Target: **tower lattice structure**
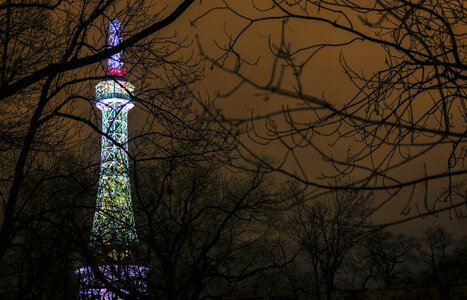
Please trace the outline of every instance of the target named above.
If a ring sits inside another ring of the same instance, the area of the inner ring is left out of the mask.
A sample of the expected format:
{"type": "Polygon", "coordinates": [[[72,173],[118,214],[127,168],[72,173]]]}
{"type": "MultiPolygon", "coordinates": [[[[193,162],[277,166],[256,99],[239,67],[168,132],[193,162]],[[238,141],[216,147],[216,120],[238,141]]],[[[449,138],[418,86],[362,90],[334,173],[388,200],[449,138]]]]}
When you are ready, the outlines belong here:
{"type": "MultiPolygon", "coordinates": [[[[96,248],[97,252],[113,258],[109,259],[98,260],[98,264],[93,267],[85,265],[75,270],[80,282],[80,288],[78,294],[78,299],[127,299],[131,294],[136,292],[143,296],[147,296],[147,284],[146,280],[149,268],[135,263],[132,253],[133,246],[138,242],[132,205],[130,180],[129,174],[128,139],[128,113],[134,105],[132,98],[134,87],[126,78],[126,74],[121,57],[123,52],[118,52],[108,59],[106,72],[107,78],[96,85],[96,106],[102,111],[102,129],[100,174],[96,207],[93,223],[91,241],[92,248],[96,248]],[[128,297],[121,298],[114,293],[115,289],[128,297]],[[113,285],[113,289],[108,288],[113,285]]],[[[109,24],[108,48],[117,46],[122,40],[121,34],[122,24],[116,18],[109,24]]]]}
{"type": "MultiPolygon", "coordinates": [[[[97,200],[92,230],[91,245],[104,247],[108,255],[117,258],[122,258],[128,255],[128,247],[138,242],[135,224],[132,203],[129,173],[128,140],[128,113],[134,105],[132,98],[134,87],[126,78],[126,74],[121,57],[122,53],[118,52],[108,59],[106,73],[110,77],[96,84],[96,106],[102,111],[102,122],[101,161],[97,200]]],[[[122,24],[116,19],[110,23],[108,41],[109,47],[113,47],[119,44],[122,39],[121,34],[122,24]]]]}

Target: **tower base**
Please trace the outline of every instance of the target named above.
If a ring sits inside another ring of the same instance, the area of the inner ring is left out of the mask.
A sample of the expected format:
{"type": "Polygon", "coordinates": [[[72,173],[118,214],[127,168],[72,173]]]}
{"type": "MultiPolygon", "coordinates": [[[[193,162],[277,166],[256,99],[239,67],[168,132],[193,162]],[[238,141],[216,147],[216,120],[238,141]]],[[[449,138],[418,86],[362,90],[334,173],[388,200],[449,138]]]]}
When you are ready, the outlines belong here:
{"type": "Polygon", "coordinates": [[[147,285],[146,280],[149,270],[147,267],[135,265],[101,265],[95,268],[96,273],[94,273],[91,267],[83,267],[74,271],[79,277],[80,287],[77,299],[125,299],[125,296],[130,295],[138,298],[138,294],[142,297],[147,294],[147,285]]]}

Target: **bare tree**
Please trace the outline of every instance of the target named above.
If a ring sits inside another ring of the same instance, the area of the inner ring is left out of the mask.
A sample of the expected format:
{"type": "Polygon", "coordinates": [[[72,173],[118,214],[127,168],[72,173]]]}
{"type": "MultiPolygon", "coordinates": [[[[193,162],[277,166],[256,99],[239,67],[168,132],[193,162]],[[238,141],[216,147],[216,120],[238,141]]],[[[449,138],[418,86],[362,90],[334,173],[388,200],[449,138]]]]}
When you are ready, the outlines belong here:
{"type": "Polygon", "coordinates": [[[368,239],[365,244],[370,262],[370,270],[375,269],[378,277],[383,280],[384,283],[387,287],[408,276],[409,271],[408,261],[414,256],[414,250],[416,250],[419,245],[415,238],[405,236],[404,234],[399,234],[397,235],[387,231],[379,231],[368,239]]]}
{"type": "Polygon", "coordinates": [[[452,234],[447,233],[441,226],[436,228],[430,228],[425,232],[424,237],[426,243],[428,247],[428,249],[424,254],[426,262],[430,269],[432,278],[437,282],[445,279],[449,280],[444,273],[438,267],[442,268],[447,265],[448,258],[451,251],[450,251],[453,245],[453,239],[452,234]]]}
{"type": "Polygon", "coordinates": [[[320,297],[321,284],[324,283],[328,299],[331,299],[331,295],[335,292],[335,275],[342,265],[349,251],[359,243],[365,240],[369,224],[370,202],[369,197],[364,195],[360,192],[340,190],[312,202],[297,205],[285,228],[303,251],[310,261],[313,275],[315,297],[320,297]]]}
{"type": "Polygon", "coordinates": [[[88,225],[82,221],[92,219],[92,208],[95,201],[95,182],[96,176],[88,166],[89,162],[82,157],[83,161],[66,153],[54,153],[54,157],[49,158],[47,166],[41,171],[37,170],[25,178],[19,200],[21,205],[15,213],[15,236],[0,265],[0,298],[5,299],[31,299],[39,297],[52,298],[72,298],[76,296],[78,286],[73,274],[78,253],[85,249],[88,242],[88,225]]]}
{"type": "Polygon", "coordinates": [[[424,244],[419,256],[422,263],[421,276],[421,280],[424,282],[438,285],[440,290],[440,296],[449,297],[450,293],[450,286],[457,283],[465,282],[466,254],[466,241],[465,237],[459,239],[455,239],[452,234],[448,233],[441,227],[427,229],[424,234],[424,244]]]}
{"type": "Polygon", "coordinates": [[[310,189],[310,198],[327,189],[343,188],[348,189],[381,191],[378,208],[384,207],[397,196],[403,197],[407,204],[402,213],[409,214],[415,210],[420,216],[450,209],[462,210],[466,200],[464,196],[458,197],[453,188],[465,174],[466,110],[466,88],[465,8],[462,1],[393,1],[379,0],[364,2],[342,0],[330,1],[298,0],[271,0],[258,3],[252,0],[250,5],[238,5],[233,1],[223,1],[223,6],[213,8],[194,21],[201,26],[206,15],[227,14],[235,21],[226,22],[226,41],[216,43],[219,49],[213,50],[200,43],[201,52],[212,65],[236,77],[237,81],[231,88],[220,92],[219,96],[233,99],[235,95],[249,91],[258,98],[274,103],[253,111],[250,117],[236,118],[223,111],[213,116],[222,124],[250,124],[249,140],[242,139],[242,153],[247,159],[268,164],[271,169],[306,184],[310,189]],[[341,71],[336,71],[336,76],[345,73],[349,81],[335,81],[328,91],[313,83],[319,76],[313,65],[333,59],[340,61],[341,71]],[[328,179],[351,173],[357,180],[350,185],[328,185],[328,179]],[[359,64],[352,61],[357,51],[363,55],[378,56],[381,63],[359,64]],[[329,97],[340,85],[354,85],[343,98],[329,97]],[[318,174],[309,165],[310,157],[326,164],[318,174]],[[274,163],[262,159],[257,149],[264,149],[277,158],[274,163]],[[244,46],[254,36],[255,47],[244,46]],[[432,186],[446,186],[446,193],[432,186]]]}
{"type": "Polygon", "coordinates": [[[147,255],[152,268],[149,286],[152,295],[169,299],[197,299],[210,298],[228,295],[235,283],[243,280],[263,270],[278,267],[274,262],[263,259],[263,248],[259,247],[268,234],[268,226],[264,222],[265,209],[274,205],[277,200],[273,192],[272,182],[261,169],[248,174],[230,174],[218,163],[206,161],[189,166],[175,162],[159,163],[139,170],[137,185],[137,196],[140,201],[139,212],[139,222],[141,230],[142,255],[147,255]]]}

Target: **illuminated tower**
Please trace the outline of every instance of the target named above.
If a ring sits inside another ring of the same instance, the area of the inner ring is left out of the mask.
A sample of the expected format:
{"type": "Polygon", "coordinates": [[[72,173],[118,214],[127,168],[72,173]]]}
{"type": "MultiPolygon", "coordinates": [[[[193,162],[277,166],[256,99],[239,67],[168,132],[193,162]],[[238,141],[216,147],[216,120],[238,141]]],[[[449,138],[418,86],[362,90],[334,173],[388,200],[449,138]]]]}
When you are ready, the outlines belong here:
{"type": "MultiPolygon", "coordinates": [[[[128,142],[128,134],[127,123],[129,110],[133,107],[132,94],[134,90],[134,86],[126,80],[126,75],[121,57],[123,53],[119,52],[108,59],[106,75],[109,75],[109,79],[103,80],[96,85],[96,106],[102,111],[102,125],[101,158],[100,174],[97,201],[92,231],[91,242],[93,246],[101,247],[109,255],[117,259],[121,259],[128,255],[128,247],[136,243],[137,239],[131,199],[131,189],[129,175],[128,142]]],[[[122,24],[116,19],[109,24],[108,47],[113,47],[119,44],[122,39],[121,34],[122,24]]]]}
{"type": "MultiPolygon", "coordinates": [[[[102,114],[101,164],[96,208],[93,223],[90,247],[96,255],[92,261],[94,266],[82,266],[74,271],[79,276],[80,286],[78,299],[125,299],[130,295],[138,294],[145,296],[147,288],[146,279],[149,268],[135,264],[131,249],[134,249],[138,241],[135,226],[131,197],[131,189],[129,176],[128,137],[127,123],[129,110],[134,106],[132,99],[134,86],[126,80],[126,74],[121,57],[123,52],[118,52],[108,59],[106,72],[107,78],[96,85],[96,106],[101,110],[102,114]]],[[[109,25],[108,47],[115,47],[122,41],[121,32],[123,25],[115,18],[109,25]]]]}

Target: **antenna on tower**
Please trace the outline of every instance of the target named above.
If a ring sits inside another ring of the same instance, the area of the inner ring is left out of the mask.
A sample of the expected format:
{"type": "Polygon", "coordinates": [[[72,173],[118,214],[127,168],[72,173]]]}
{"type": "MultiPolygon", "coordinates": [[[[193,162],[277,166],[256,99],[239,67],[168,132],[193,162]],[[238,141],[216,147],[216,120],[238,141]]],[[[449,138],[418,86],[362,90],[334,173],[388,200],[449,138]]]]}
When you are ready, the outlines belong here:
{"type": "MultiPolygon", "coordinates": [[[[123,50],[112,55],[107,61],[107,66],[106,75],[110,75],[122,77],[126,77],[126,71],[123,67],[122,54],[123,50]]],[[[108,43],[107,47],[112,48],[120,44],[123,40],[122,34],[123,26],[121,22],[116,17],[111,21],[109,22],[108,39],[108,43]]]]}

